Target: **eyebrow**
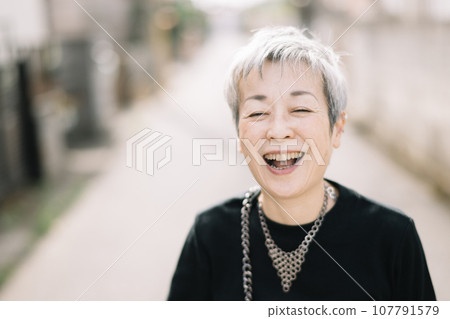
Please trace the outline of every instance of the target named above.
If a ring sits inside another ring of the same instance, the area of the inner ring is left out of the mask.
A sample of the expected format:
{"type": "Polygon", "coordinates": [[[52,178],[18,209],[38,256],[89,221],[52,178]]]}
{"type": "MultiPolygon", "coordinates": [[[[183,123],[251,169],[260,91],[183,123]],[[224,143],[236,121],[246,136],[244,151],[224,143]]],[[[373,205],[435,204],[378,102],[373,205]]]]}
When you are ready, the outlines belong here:
{"type": "Polygon", "coordinates": [[[317,101],[318,100],[316,96],[312,93],[308,91],[298,90],[294,91],[293,91],[289,94],[292,96],[293,96],[310,95],[314,97],[317,101]]]}
{"type": "MultiPolygon", "coordinates": [[[[317,100],[318,100],[316,96],[312,93],[308,91],[300,90],[297,90],[290,92],[290,95],[294,97],[297,96],[306,95],[310,95],[313,97],[317,100]]],[[[266,99],[267,97],[264,95],[259,94],[248,97],[243,101],[245,102],[249,100],[253,100],[262,101],[266,99]]]]}
{"type": "Polygon", "coordinates": [[[248,100],[255,99],[253,100],[261,101],[265,100],[267,97],[264,95],[256,94],[258,95],[254,95],[249,97],[244,100],[245,103],[248,100]]]}

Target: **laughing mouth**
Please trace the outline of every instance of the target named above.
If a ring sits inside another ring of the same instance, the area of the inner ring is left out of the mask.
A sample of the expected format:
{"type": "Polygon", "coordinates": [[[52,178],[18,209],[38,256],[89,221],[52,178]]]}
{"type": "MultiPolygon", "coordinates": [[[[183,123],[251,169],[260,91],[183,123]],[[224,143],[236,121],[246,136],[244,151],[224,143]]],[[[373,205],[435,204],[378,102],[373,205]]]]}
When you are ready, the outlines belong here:
{"type": "Polygon", "coordinates": [[[304,152],[290,152],[288,153],[279,154],[273,153],[269,153],[264,155],[263,157],[265,161],[268,165],[274,169],[278,170],[282,170],[287,169],[297,164],[305,154],[304,152]]]}

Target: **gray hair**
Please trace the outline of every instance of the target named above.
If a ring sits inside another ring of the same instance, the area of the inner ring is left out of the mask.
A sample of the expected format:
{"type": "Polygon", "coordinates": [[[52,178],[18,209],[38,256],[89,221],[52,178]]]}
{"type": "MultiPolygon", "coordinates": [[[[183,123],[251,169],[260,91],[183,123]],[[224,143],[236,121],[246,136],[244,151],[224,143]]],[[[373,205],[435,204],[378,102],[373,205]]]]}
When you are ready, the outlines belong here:
{"type": "Polygon", "coordinates": [[[332,129],[342,111],[345,109],[347,98],[345,78],[340,68],[340,56],[334,52],[331,47],[327,47],[314,38],[308,38],[305,34],[308,30],[303,30],[293,27],[267,27],[257,31],[252,37],[249,43],[237,52],[232,63],[228,77],[225,86],[225,95],[230,108],[237,128],[239,121],[239,82],[242,78],[245,80],[252,69],[257,68],[262,78],[262,70],[263,66],[266,61],[280,62],[282,64],[287,63],[295,67],[299,66],[303,62],[315,72],[319,71],[322,77],[324,93],[327,100],[328,108],[328,114],[330,122],[330,129],[332,129]]]}

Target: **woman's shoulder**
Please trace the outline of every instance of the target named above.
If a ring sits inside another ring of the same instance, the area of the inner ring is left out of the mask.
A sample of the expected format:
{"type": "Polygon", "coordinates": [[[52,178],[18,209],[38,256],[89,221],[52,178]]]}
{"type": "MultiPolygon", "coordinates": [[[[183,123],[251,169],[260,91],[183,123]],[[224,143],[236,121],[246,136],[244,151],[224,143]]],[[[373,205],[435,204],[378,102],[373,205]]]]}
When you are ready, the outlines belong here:
{"type": "Polygon", "coordinates": [[[240,211],[244,195],[241,196],[236,196],[223,201],[201,212],[197,215],[193,226],[193,230],[199,240],[207,247],[222,247],[224,242],[230,244],[231,240],[240,239],[240,211]]]}
{"type": "Polygon", "coordinates": [[[217,204],[199,213],[196,217],[196,226],[202,229],[206,228],[213,229],[217,226],[223,228],[230,224],[240,223],[240,213],[244,196],[243,194],[232,197],[217,204]]]}
{"type": "Polygon", "coordinates": [[[413,222],[412,218],[408,216],[405,212],[397,208],[384,203],[382,203],[367,196],[361,194],[349,188],[336,183],[345,205],[344,205],[349,214],[349,217],[353,219],[363,221],[375,227],[383,227],[394,229],[403,229],[410,226],[413,222]]]}

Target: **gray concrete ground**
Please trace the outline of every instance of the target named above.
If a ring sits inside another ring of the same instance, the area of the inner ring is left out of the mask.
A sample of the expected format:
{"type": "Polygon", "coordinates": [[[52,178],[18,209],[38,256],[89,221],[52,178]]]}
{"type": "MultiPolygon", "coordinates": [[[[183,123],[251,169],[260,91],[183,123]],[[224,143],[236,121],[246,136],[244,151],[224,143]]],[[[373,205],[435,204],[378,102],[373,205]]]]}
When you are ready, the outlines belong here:
{"type": "MultiPolygon", "coordinates": [[[[112,150],[77,157],[72,166],[82,169],[88,165],[101,165],[102,173],[85,190],[79,199],[54,225],[52,229],[18,268],[0,292],[0,300],[140,300],[162,300],[166,298],[171,277],[183,242],[196,213],[220,200],[241,192],[254,183],[246,167],[238,165],[228,165],[227,160],[203,162],[201,166],[192,166],[192,138],[225,138],[225,154],[227,159],[227,141],[235,136],[231,119],[222,95],[224,72],[234,50],[242,40],[231,35],[222,34],[211,39],[190,63],[171,69],[171,80],[165,88],[199,124],[185,114],[173,100],[163,93],[138,103],[133,108],[117,117],[114,127],[116,145],[112,150]],[[171,136],[172,161],[151,176],[125,166],[125,141],[146,126],[171,136]]],[[[342,147],[335,154],[328,176],[369,196],[402,209],[415,219],[428,259],[430,269],[439,300],[450,300],[450,276],[447,271],[450,267],[450,251],[445,247],[450,241],[450,213],[448,207],[435,198],[429,187],[394,163],[370,142],[349,127],[346,131],[342,147]]]]}

